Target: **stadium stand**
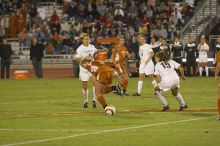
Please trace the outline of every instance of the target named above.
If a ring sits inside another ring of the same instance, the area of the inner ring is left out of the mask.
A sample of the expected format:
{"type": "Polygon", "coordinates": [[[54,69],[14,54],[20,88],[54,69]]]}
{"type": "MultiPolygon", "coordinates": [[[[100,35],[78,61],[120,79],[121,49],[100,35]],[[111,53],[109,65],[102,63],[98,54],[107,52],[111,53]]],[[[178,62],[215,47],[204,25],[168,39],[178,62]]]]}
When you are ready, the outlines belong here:
{"type": "MultiPolygon", "coordinates": [[[[35,36],[45,44],[45,55],[43,63],[71,64],[75,50],[79,44],[79,37],[80,33],[85,32],[90,34],[93,43],[95,43],[97,38],[102,37],[116,37],[119,35],[124,35],[126,40],[126,44],[130,51],[137,54],[138,51],[134,49],[137,44],[136,35],[141,32],[147,36],[147,41],[150,41],[149,37],[156,36],[157,39],[162,36],[165,38],[168,43],[172,43],[175,35],[181,36],[181,42],[185,45],[188,35],[192,35],[196,42],[201,35],[209,36],[206,30],[211,30],[218,18],[219,4],[217,0],[174,0],[170,1],[166,0],[134,0],[92,0],[88,1],[84,0],[79,0],[75,1],[69,0],[46,0],[42,1],[34,0],[29,1],[25,0],[20,1],[16,0],[9,1],[1,0],[0,5],[0,37],[7,37],[13,49],[13,64],[30,64],[29,57],[29,48],[32,36],[35,36]],[[22,38],[25,43],[21,43],[21,38],[22,38]],[[23,35],[19,36],[19,35],[23,30],[23,35]]],[[[211,51],[210,56],[211,58],[213,54],[211,51]]]]}

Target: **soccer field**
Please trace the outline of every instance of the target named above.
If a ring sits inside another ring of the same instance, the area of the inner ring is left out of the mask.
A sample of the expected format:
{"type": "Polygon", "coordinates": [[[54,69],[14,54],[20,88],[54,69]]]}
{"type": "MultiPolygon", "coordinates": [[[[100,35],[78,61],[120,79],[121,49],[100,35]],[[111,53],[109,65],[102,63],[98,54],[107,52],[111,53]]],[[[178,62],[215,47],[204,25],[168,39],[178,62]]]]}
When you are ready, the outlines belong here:
{"type": "MultiPolygon", "coordinates": [[[[178,112],[179,105],[175,98],[171,96],[170,91],[164,93],[171,108],[169,112],[160,112],[162,106],[155,95],[149,79],[145,79],[142,96],[138,97],[129,96],[123,97],[117,96],[113,94],[106,94],[106,101],[116,107],[116,116],[106,116],[100,105],[95,109],[92,108],[91,99],[92,92],[90,92],[90,100],[88,109],[83,108],[83,103],[81,83],[78,79],[42,79],[38,80],[34,79],[26,80],[0,80],[0,145],[10,146],[19,145],[44,146],[138,146],[215,146],[219,145],[220,141],[219,137],[220,133],[220,121],[217,120],[217,83],[213,77],[198,77],[194,78],[187,78],[187,80],[181,82],[181,87],[180,91],[189,107],[186,111],[178,112]]],[[[138,78],[130,78],[129,82],[128,93],[131,94],[136,92],[138,78]]],[[[92,85],[90,82],[90,91],[92,85]]]]}

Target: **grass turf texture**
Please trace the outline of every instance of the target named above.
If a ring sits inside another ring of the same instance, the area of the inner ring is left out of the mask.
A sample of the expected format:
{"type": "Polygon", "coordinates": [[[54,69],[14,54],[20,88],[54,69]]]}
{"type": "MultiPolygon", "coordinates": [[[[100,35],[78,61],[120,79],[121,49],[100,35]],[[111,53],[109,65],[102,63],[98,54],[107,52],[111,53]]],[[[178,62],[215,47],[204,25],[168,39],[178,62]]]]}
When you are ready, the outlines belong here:
{"type": "MultiPolygon", "coordinates": [[[[106,101],[116,107],[116,116],[105,116],[104,112],[100,105],[96,109],[92,109],[91,98],[92,93],[90,91],[89,105],[89,109],[84,109],[82,103],[83,103],[81,83],[78,79],[61,79],[19,80],[0,80],[0,145],[12,145],[55,146],[66,145],[71,146],[75,145],[80,146],[90,146],[94,145],[99,146],[116,146],[114,145],[123,146],[162,146],[184,146],[188,145],[193,146],[214,146],[220,143],[219,135],[220,131],[220,121],[217,120],[217,84],[212,77],[208,78],[204,77],[202,78],[199,77],[195,78],[189,78],[185,81],[181,81],[181,87],[180,91],[189,106],[188,112],[177,112],[179,106],[175,98],[171,96],[171,91],[165,93],[166,98],[169,103],[172,112],[163,113],[159,112],[162,106],[154,95],[154,91],[149,79],[145,79],[142,96],[138,97],[127,96],[125,97],[120,97],[113,94],[106,94],[106,101]],[[204,112],[209,108],[213,112],[204,112]]],[[[131,78],[129,81],[128,93],[131,94],[136,92],[138,78],[131,78]]]]}

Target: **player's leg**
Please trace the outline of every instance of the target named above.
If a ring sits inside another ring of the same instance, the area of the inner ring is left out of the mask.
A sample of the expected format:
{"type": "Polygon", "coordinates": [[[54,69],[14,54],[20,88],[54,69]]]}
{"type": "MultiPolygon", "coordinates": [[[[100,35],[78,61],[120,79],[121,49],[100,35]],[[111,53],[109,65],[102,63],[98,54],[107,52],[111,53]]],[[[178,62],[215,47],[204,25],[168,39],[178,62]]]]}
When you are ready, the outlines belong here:
{"type": "Polygon", "coordinates": [[[84,104],[83,103],[84,108],[88,108],[88,93],[89,95],[88,86],[88,82],[90,78],[90,73],[88,73],[80,72],[79,76],[82,82],[83,90],[83,92],[84,104]]]}
{"type": "Polygon", "coordinates": [[[145,64],[143,63],[142,62],[139,66],[139,78],[137,91],[134,95],[133,93],[133,96],[140,96],[142,89],[145,76],[145,70],[144,72],[145,64]]]}
{"type": "Polygon", "coordinates": [[[206,61],[204,64],[206,74],[207,78],[209,76],[209,72],[208,63],[206,61]]]}
{"type": "Polygon", "coordinates": [[[100,104],[101,104],[104,109],[106,109],[104,108],[108,105],[107,104],[103,95],[103,91],[105,87],[105,85],[98,81],[94,83],[96,84],[95,85],[96,91],[95,89],[97,99],[100,104]]]}
{"type": "Polygon", "coordinates": [[[182,96],[179,92],[178,87],[175,87],[171,89],[173,97],[174,96],[175,96],[180,105],[179,111],[180,110],[181,111],[187,108],[188,107],[184,100],[182,96]]]}
{"type": "Polygon", "coordinates": [[[127,71],[125,65],[121,65],[122,72],[123,74],[122,75],[123,83],[122,81],[123,94],[126,96],[128,96],[127,92],[128,80],[128,76],[127,71]]]}
{"type": "Polygon", "coordinates": [[[93,86],[93,108],[96,108],[96,102],[97,98],[96,100],[95,86],[94,84],[96,80],[95,76],[92,75],[91,78],[92,78],[93,86]]]}
{"type": "Polygon", "coordinates": [[[84,104],[84,108],[88,108],[88,93],[89,95],[88,86],[88,81],[82,81],[83,90],[84,104]]]}
{"type": "Polygon", "coordinates": [[[198,63],[199,71],[199,76],[201,77],[202,76],[203,68],[202,63],[200,62],[198,63]]]}
{"type": "Polygon", "coordinates": [[[162,93],[163,92],[158,85],[156,88],[155,86],[155,91],[157,96],[159,100],[163,106],[163,109],[162,107],[161,112],[163,112],[169,110],[169,106],[165,98],[162,93]]]}
{"type": "Polygon", "coordinates": [[[133,96],[140,96],[141,95],[142,87],[143,89],[143,84],[145,76],[145,74],[144,73],[140,73],[139,76],[138,86],[137,91],[134,95],[133,93],[133,96]]]}

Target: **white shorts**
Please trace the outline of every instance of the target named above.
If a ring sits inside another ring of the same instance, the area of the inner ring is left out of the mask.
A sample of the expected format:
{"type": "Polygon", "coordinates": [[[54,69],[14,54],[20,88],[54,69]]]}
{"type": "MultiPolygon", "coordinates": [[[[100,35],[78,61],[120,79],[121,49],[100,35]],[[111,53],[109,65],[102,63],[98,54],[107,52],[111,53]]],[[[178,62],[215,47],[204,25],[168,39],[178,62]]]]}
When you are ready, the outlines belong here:
{"type": "Polygon", "coordinates": [[[176,87],[180,88],[178,87],[180,87],[179,82],[180,84],[179,80],[172,80],[174,81],[165,82],[167,83],[163,82],[159,83],[160,90],[161,89],[163,89],[163,91],[168,91],[166,90],[172,89],[176,87]]]}
{"type": "Polygon", "coordinates": [[[148,64],[142,63],[139,65],[139,74],[143,74],[144,72],[145,75],[149,75],[154,73],[154,66],[153,62],[149,62],[148,64]]]}
{"type": "Polygon", "coordinates": [[[80,68],[79,77],[81,81],[89,81],[89,80],[92,75],[89,71],[80,66],[80,68]]]}
{"type": "Polygon", "coordinates": [[[200,63],[204,63],[208,62],[208,57],[206,52],[199,52],[198,62],[200,63]]]}

